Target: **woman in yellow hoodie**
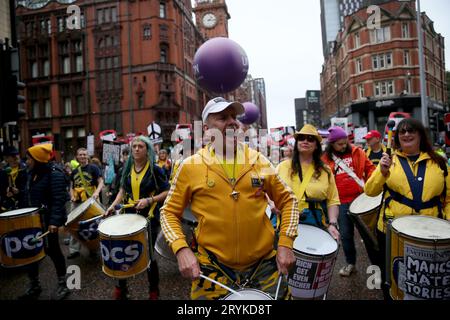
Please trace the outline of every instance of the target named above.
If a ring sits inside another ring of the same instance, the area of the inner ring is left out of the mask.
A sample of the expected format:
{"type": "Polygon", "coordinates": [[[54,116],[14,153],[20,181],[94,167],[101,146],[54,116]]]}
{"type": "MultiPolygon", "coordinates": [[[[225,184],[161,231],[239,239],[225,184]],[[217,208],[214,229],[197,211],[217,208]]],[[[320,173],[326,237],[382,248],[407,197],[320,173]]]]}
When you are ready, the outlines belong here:
{"type": "MultiPolygon", "coordinates": [[[[381,268],[383,278],[385,269],[386,233],[387,221],[400,217],[410,215],[420,215],[438,217],[450,220],[450,179],[448,175],[448,169],[444,159],[435,153],[427,136],[423,124],[419,121],[411,118],[403,120],[398,125],[395,137],[395,145],[400,147],[391,157],[386,153],[384,153],[379,165],[365,185],[365,193],[370,196],[377,196],[385,190],[384,203],[379,217],[377,229],[379,246],[380,247],[378,264],[381,268]]],[[[389,299],[388,287],[384,286],[383,291],[385,299],[389,299]]]]}

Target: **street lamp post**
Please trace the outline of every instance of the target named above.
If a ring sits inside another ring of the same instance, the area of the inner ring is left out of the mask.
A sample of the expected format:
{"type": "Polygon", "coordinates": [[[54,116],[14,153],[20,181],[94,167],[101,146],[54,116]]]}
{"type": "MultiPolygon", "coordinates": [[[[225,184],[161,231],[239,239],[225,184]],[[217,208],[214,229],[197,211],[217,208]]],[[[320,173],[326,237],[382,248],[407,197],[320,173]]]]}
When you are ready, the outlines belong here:
{"type": "Polygon", "coordinates": [[[421,102],[421,114],[423,123],[425,127],[429,127],[428,114],[428,105],[426,88],[425,67],[425,62],[423,41],[422,22],[421,15],[421,11],[420,0],[417,0],[417,31],[418,37],[419,55],[420,77],[421,102]]]}

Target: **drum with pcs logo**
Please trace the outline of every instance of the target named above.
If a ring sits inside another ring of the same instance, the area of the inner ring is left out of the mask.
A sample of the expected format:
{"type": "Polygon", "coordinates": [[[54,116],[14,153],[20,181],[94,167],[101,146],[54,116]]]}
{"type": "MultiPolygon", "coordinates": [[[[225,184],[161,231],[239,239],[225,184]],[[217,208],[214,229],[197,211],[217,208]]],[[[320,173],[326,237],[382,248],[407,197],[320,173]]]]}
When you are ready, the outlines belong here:
{"type": "Polygon", "coordinates": [[[43,234],[39,211],[39,208],[25,208],[6,212],[0,214],[0,264],[4,267],[18,267],[30,264],[38,261],[42,259],[46,256],[44,249],[44,240],[42,239],[33,243],[33,239],[43,234]]]}
{"type": "Polygon", "coordinates": [[[102,260],[103,265],[102,269],[105,274],[111,277],[119,279],[125,279],[137,275],[146,270],[150,263],[150,257],[148,241],[148,233],[147,229],[148,223],[147,219],[137,214],[123,214],[110,217],[102,221],[98,227],[102,260]]]}
{"type": "Polygon", "coordinates": [[[392,224],[388,224],[386,257],[387,261],[387,279],[390,286],[390,295],[395,300],[450,300],[450,222],[429,216],[405,216],[393,220],[392,224]]]}
{"type": "Polygon", "coordinates": [[[71,211],[68,217],[65,225],[69,232],[83,244],[92,251],[98,250],[99,246],[99,239],[97,230],[100,219],[105,212],[104,206],[93,198],[90,198],[71,211]]]}

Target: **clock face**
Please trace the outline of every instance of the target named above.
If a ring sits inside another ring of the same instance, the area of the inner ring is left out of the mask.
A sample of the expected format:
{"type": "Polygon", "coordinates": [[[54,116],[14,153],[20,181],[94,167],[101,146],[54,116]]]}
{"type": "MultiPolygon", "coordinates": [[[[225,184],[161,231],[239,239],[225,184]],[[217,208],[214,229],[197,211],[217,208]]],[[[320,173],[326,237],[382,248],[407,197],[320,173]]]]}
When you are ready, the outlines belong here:
{"type": "Polygon", "coordinates": [[[212,13],[206,13],[203,17],[202,21],[204,26],[208,28],[212,28],[213,27],[217,24],[217,20],[218,20],[216,16],[212,13]]]}

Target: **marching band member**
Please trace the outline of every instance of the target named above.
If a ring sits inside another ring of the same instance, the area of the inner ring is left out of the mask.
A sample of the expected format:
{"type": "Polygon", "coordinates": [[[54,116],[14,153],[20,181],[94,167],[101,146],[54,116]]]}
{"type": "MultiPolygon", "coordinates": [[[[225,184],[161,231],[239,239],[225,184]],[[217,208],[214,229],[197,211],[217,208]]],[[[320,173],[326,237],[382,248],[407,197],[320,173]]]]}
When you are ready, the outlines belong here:
{"type": "MultiPolygon", "coordinates": [[[[70,292],[66,284],[66,263],[59,244],[59,238],[58,231],[59,227],[63,226],[67,218],[65,204],[69,196],[67,192],[64,172],[57,165],[50,161],[52,153],[52,144],[41,144],[29,148],[26,155],[29,174],[29,179],[27,192],[29,199],[29,206],[34,207],[43,208],[40,212],[44,229],[48,229],[49,233],[47,239],[43,240],[46,245],[45,250],[50,257],[56,269],[58,284],[56,295],[57,300],[64,299],[70,292]]],[[[30,286],[24,295],[20,296],[19,299],[29,300],[38,298],[42,290],[39,279],[39,262],[35,262],[27,266],[30,282],[30,286]]]]}
{"type": "Polygon", "coordinates": [[[386,148],[381,142],[382,138],[381,134],[377,131],[375,130],[371,130],[364,138],[367,142],[368,147],[366,151],[366,155],[372,162],[375,166],[379,166],[378,165],[383,153],[386,152],[386,148]]]}
{"type": "MultiPolygon", "coordinates": [[[[277,168],[279,175],[293,191],[299,201],[299,211],[308,210],[308,214],[315,210],[322,213],[317,217],[317,227],[326,227],[335,240],[339,240],[338,222],[339,208],[339,196],[334,177],[329,167],[321,161],[322,151],[321,144],[322,138],[318,133],[314,126],[307,124],[301,130],[295,134],[296,144],[293,153],[292,159],[282,162],[277,168]],[[324,222],[328,211],[329,223],[324,222]]],[[[299,220],[302,221],[302,213],[299,220]]]]}
{"type": "MultiPolygon", "coordinates": [[[[80,165],[74,169],[71,174],[71,180],[70,195],[72,204],[80,204],[91,197],[97,200],[104,185],[104,181],[100,169],[95,165],[89,163],[88,153],[86,148],[79,148],[76,153],[76,159],[80,165]]],[[[80,256],[80,242],[71,235],[69,247],[69,254],[66,259],[73,259],[80,256]]],[[[94,252],[91,252],[90,256],[94,256],[94,252]]]]}
{"type": "MultiPolygon", "coordinates": [[[[163,170],[156,165],[154,150],[150,140],[142,135],[134,138],[131,144],[131,154],[124,166],[121,181],[121,186],[118,194],[114,201],[108,209],[106,214],[110,214],[114,212],[115,206],[123,202],[127,204],[134,204],[134,208],[127,210],[127,213],[134,212],[150,219],[150,223],[149,245],[152,251],[158,234],[159,222],[159,210],[158,203],[163,202],[168,194],[169,185],[167,179],[163,170]]],[[[157,300],[159,297],[159,272],[157,263],[155,257],[151,256],[151,262],[147,272],[149,284],[149,300],[157,300]]],[[[114,291],[114,299],[128,299],[127,280],[119,280],[114,291]]]]}
{"type": "Polygon", "coordinates": [[[25,193],[27,178],[26,165],[20,161],[18,150],[14,147],[7,147],[3,153],[5,159],[8,165],[0,172],[0,212],[13,210],[26,207],[26,197],[25,193]]]}
{"type": "MultiPolygon", "coordinates": [[[[375,167],[367,157],[362,149],[350,144],[346,131],[339,127],[333,127],[329,129],[328,144],[322,159],[331,169],[334,174],[341,204],[339,208],[339,216],[338,221],[341,238],[347,264],[339,270],[339,274],[346,277],[350,276],[354,271],[356,262],[356,251],[354,239],[354,224],[348,214],[350,205],[363,191],[364,183],[375,169],[375,167]]],[[[371,255],[370,247],[365,244],[369,255],[371,255]]]]}
{"type": "Polygon", "coordinates": [[[365,193],[370,196],[376,196],[385,190],[383,206],[378,220],[377,233],[380,250],[377,264],[381,267],[383,282],[383,291],[385,299],[390,299],[389,288],[384,284],[385,280],[386,225],[388,220],[408,215],[421,215],[439,217],[450,221],[450,181],[447,164],[444,159],[435,153],[427,136],[423,125],[420,121],[411,118],[402,120],[398,125],[395,135],[395,145],[400,147],[391,157],[387,152],[383,154],[380,164],[365,185],[365,193]]]}
{"type": "Polygon", "coordinates": [[[201,274],[234,288],[243,285],[264,291],[275,297],[277,285],[280,280],[279,298],[283,299],[289,296],[287,281],[280,274],[286,275],[296,259],[292,250],[294,240],[297,235],[298,219],[297,201],[293,193],[288,190],[266,158],[243,143],[238,143],[235,134],[231,137],[226,131],[238,129],[237,115],[244,112],[244,106],[237,102],[229,102],[222,98],[215,98],[208,102],[202,114],[205,134],[211,134],[211,143],[191,157],[182,162],[174,178],[169,194],[161,211],[161,225],[165,237],[176,256],[181,274],[186,278],[192,279],[191,299],[219,299],[229,293],[224,289],[200,277],[201,274]],[[181,220],[184,210],[190,203],[193,214],[199,223],[195,233],[197,246],[195,254],[187,243],[183,233],[181,220]],[[266,215],[267,202],[265,192],[272,199],[280,210],[282,219],[277,250],[274,247],[275,233],[270,221],[266,215]]]}

